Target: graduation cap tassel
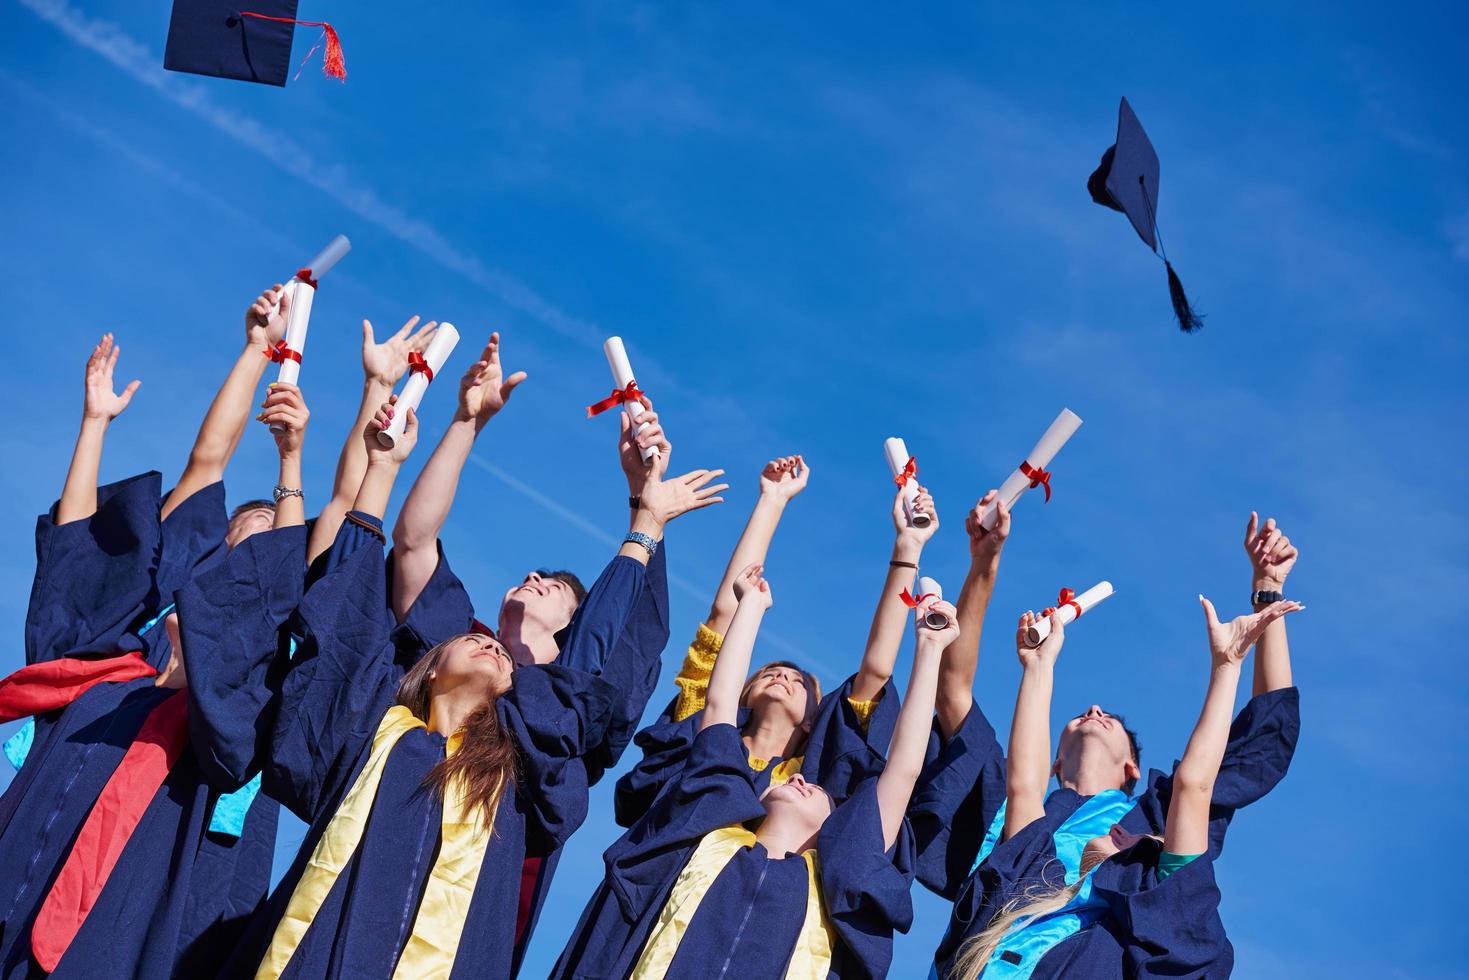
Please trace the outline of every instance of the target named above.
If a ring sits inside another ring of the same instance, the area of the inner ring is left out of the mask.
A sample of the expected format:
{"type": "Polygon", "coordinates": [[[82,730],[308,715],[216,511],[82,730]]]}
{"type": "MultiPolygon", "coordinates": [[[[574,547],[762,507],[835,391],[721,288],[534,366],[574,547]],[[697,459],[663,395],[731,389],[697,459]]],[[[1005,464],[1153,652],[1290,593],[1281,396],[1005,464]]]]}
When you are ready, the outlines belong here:
{"type": "Polygon", "coordinates": [[[239,16],[309,27],[322,27],[322,35],[303,59],[294,78],[298,78],[305,65],[324,44],[323,73],[328,77],[344,82],[346,75],[344,57],[338,33],[331,24],[324,22],[310,22],[252,12],[241,12],[239,16]]]}
{"type": "Polygon", "coordinates": [[[1188,334],[1203,327],[1203,317],[1195,312],[1191,307],[1180,280],[1169,261],[1164,258],[1173,309],[1181,329],[1188,334]]]}

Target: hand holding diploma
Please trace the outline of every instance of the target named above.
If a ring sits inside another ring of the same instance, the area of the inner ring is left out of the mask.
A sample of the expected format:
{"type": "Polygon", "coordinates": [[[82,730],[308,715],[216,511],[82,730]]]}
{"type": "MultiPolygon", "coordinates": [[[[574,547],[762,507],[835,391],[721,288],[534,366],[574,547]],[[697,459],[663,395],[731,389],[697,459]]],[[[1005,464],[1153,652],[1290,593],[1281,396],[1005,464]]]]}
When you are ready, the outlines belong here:
{"type": "Polygon", "coordinates": [[[1051,632],[1051,614],[1065,627],[1102,601],[1115,594],[1111,582],[1103,581],[1077,596],[1070,588],[1060,590],[1056,607],[1044,610],[1039,618],[1022,630],[1023,643],[1031,648],[1038,647],[1051,632]]]}
{"type": "Polygon", "coordinates": [[[896,483],[902,490],[905,510],[910,526],[918,528],[927,527],[931,521],[931,516],[921,513],[915,513],[915,505],[920,489],[917,482],[917,461],[908,453],[904,440],[898,437],[888,437],[884,443],[884,452],[896,483]]]}
{"type": "Polygon", "coordinates": [[[338,235],[282,288],[276,301],[280,314],[287,319],[283,340],[270,349],[269,357],[281,366],[277,381],[295,385],[298,381],[317,282],[350,251],[350,241],[344,236],[338,235]]]}
{"type": "MultiPolygon", "coordinates": [[[[619,404],[634,427],[634,439],[642,435],[646,423],[639,422],[644,410],[643,393],[638,387],[621,338],[613,335],[604,342],[604,349],[614,381],[614,388],[609,397],[588,407],[588,418],[593,417],[619,404]]],[[[649,463],[661,453],[658,445],[649,445],[639,448],[644,464],[649,463]]]]}
{"type": "MultiPolygon", "coordinates": [[[[410,413],[415,413],[431,381],[440,372],[459,340],[458,331],[450,322],[440,323],[424,353],[410,352],[408,357],[409,371],[408,379],[396,401],[395,414],[389,425],[378,432],[378,439],[384,448],[392,448],[403,435],[410,413]]],[[[497,334],[491,340],[497,345],[497,334]]]]}
{"type": "Polygon", "coordinates": [[[905,590],[901,596],[904,604],[916,610],[921,624],[932,630],[942,630],[948,625],[949,617],[941,610],[933,608],[944,600],[942,588],[934,578],[924,576],[918,578],[916,585],[917,595],[911,594],[905,590]]]}
{"type": "Polygon", "coordinates": [[[998,518],[997,503],[1002,502],[1012,510],[1015,503],[1029,489],[1043,486],[1047,502],[1051,495],[1050,472],[1046,470],[1055,456],[1081,425],[1083,421],[1068,409],[1063,409],[1021,464],[1001,485],[996,500],[987,506],[980,523],[985,530],[993,529],[998,518]]]}

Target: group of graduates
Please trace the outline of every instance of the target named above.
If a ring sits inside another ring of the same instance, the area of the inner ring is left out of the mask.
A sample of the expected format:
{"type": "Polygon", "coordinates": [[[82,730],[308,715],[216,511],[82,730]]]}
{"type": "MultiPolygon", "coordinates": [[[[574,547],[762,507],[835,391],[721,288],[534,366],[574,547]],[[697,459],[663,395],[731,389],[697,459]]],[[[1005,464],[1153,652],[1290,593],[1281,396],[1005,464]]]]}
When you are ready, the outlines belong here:
{"type": "Polygon", "coordinates": [[[165,495],[157,471],[98,487],[104,437],[139,385],[114,386],[119,347],[105,335],[87,360],[83,424],[60,500],[37,523],[37,567],[25,628],[25,666],[0,681],[0,721],[31,719],[5,747],[19,771],[0,802],[0,978],[474,978],[514,976],[539,918],[562,847],[588,816],[588,793],[635,741],[639,758],[616,783],[615,820],[627,830],[605,850],[605,876],[582,910],[558,909],[556,928],[575,922],[552,977],[577,977],[1227,977],[1233,965],[1213,869],[1234,811],[1264,796],[1286,773],[1299,727],[1283,617],[1301,607],[1281,597],[1298,552],[1274,522],[1251,517],[1245,539],[1256,611],[1223,624],[1202,595],[1209,658],[1203,709],[1179,763],[1143,775],[1137,739],[1120,717],[1095,705],[1067,721],[1051,753],[1051,684],[1067,630],[1052,609],[1046,639],[1030,646],[1031,611],[1017,622],[1022,679],[1006,751],[973,697],[980,637],[1012,519],[1004,505],[992,531],[980,522],[992,490],[966,519],[971,565],[956,604],[912,595],[919,559],[940,525],[932,496],[893,500],[894,545],[860,663],[834,691],[797,663],[775,661],[750,671],[760,625],[774,598],[763,561],[785,508],[806,486],[812,468],[798,455],[765,466],[757,500],[661,716],[639,731],[670,638],[666,533],[671,522],[720,501],[722,469],[669,473],[672,445],[650,401],[636,427],[623,414],[617,454],[630,491],[627,537],[588,589],[572,572],[540,569],[499,594],[461,583],[439,538],[474,442],[526,377],[504,372],[497,333],[460,381],[455,414],[388,530],[382,522],[400,467],[417,446],[415,413],[391,449],[378,436],[398,412],[391,391],[435,332],[415,318],[381,344],[364,323],[362,404],[338,460],[332,497],[309,523],[300,478],[308,407],[295,385],[260,386],[290,302],[275,286],[246,311],[246,344],[208,411],[179,483],[165,495]],[[274,496],[226,509],[223,471],[252,416],[269,427],[280,454],[274,496]],[[911,927],[913,879],[954,903],[948,931],[930,963],[892,963],[893,935],[911,927]],[[269,885],[279,806],[310,826],[298,855],[274,890],[269,885]],[[891,681],[910,617],[917,634],[906,693],[891,681]],[[1243,663],[1255,647],[1253,698],[1231,723],[1243,663]]]}

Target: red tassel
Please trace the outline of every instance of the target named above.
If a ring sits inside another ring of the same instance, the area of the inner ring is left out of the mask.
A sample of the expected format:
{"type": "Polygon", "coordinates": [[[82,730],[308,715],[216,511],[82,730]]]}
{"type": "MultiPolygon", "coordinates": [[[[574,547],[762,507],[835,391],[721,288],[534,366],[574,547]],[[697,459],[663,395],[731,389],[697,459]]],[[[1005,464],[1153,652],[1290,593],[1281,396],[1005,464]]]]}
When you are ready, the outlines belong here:
{"type": "Polygon", "coordinates": [[[346,73],[343,52],[338,34],[331,24],[324,22],[313,22],[296,20],[253,12],[241,12],[239,16],[309,27],[322,27],[322,36],[306,55],[292,80],[298,79],[301,71],[318,49],[325,45],[323,60],[323,73],[327,76],[341,81],[345,81],[346,73]]]}

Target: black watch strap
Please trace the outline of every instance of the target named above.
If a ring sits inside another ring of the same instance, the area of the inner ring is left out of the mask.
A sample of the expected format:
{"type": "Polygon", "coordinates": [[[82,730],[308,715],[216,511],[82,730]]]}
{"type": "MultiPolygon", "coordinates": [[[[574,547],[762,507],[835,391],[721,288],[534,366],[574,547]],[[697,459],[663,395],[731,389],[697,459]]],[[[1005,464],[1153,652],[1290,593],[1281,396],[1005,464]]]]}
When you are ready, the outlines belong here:
{"type": "Polygon", "coordinates": [[[1260,590],[1252,593],[1251,598],[1252,605],[1268,605],[1276,602],[1281,601],[1285,598],[1283,592],[1260,590]]]}

